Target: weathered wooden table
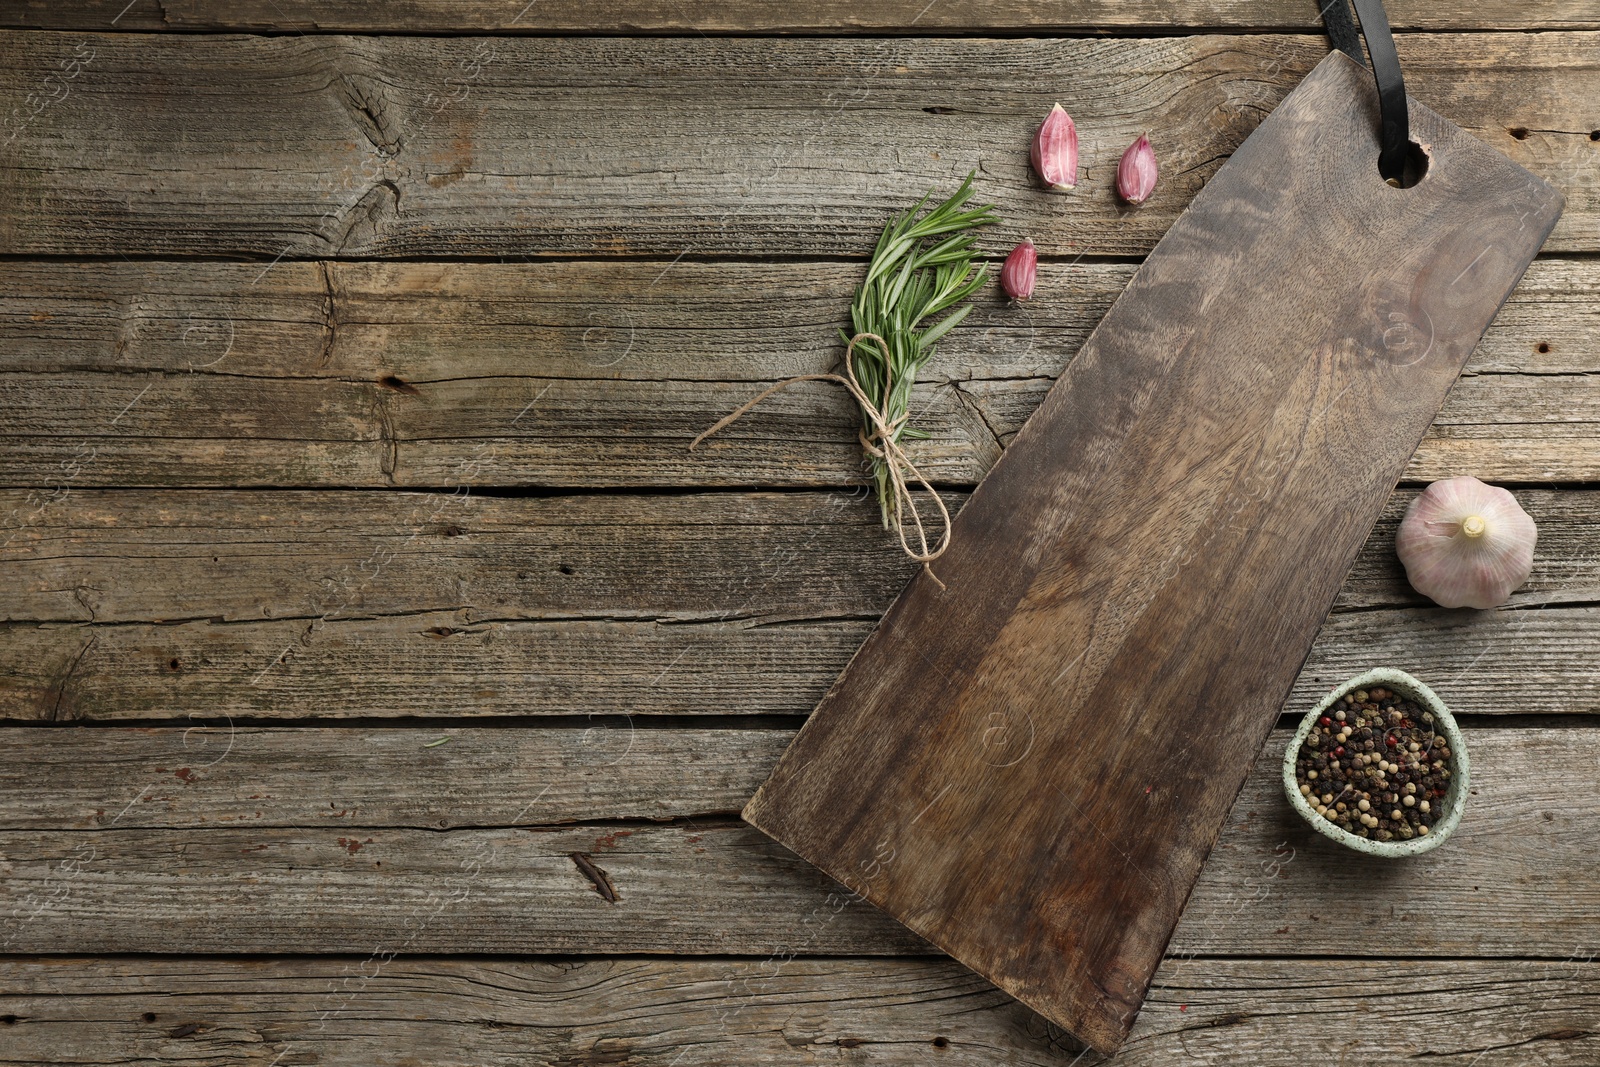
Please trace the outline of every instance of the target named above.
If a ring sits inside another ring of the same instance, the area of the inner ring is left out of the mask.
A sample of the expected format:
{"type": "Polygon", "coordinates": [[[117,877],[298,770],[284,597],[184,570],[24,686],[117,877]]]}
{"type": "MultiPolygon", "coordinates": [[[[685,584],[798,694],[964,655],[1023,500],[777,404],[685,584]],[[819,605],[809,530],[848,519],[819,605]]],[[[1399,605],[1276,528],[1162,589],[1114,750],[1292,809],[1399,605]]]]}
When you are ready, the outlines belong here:
{"type": "MultiPolygon", "coordinates": [[[[888,211],[973,169],[1008,221],[987,239],[998,250],[1029,234],[1045,253],[1038,298],[1019,313],[990,292],[923,375],[918,461],[959,499],[995,459],[1155,240],[1221,161],[1327,49],[1314,3],[1284,0],[812,3],[262,0],[13,0],[0,6],[0,607],[0,916],[0,1064],[1071,1064],[1079,1046],[739,822],[735,814],[911,571],[864,499],[849,403],[826,386],[789,390],[692,455],[684,444],[765,382],[828,368],[862,257],[888,211]],[[1026,180],[1026,137],[1056,98],[1078,117],[1089,177],[1070,197],[1038,194],[1026,180]],[[1145,129],[1161,151],[1163,185],[1141,211],[1120,211],[1108,191],[1116,154],[1145,129]]],[[[1600,1063],[1600,528],[1600,9],[1579,0],[1457,5],[1390,3],[1412,92],[1565,190],[1567,214],[1470,364],[1342,591],[1285,713],[1369,664],[1399,665],[1431,681],[1464,717],[1477,793],[1457,839],[1419,861],[1381,865],[1338,851],[1295,822],[1281,796],[1274,735],[1205,870],[1121,1063],[1600,1063]],[[1420,483],[1460,472],[1514,486],[1542,530],[1535,577],[1503,611],[1445,612],[1410,592],[1392,556],[1394,523],[1420,483]]]]}

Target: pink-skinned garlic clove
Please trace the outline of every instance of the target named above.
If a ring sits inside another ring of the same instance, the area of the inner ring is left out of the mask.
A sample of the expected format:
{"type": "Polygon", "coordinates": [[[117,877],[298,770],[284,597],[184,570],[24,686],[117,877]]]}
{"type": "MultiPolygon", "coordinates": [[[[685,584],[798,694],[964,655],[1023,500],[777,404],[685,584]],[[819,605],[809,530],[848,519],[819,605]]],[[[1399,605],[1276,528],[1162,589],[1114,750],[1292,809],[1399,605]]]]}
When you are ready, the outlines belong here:
{"type": "Polygon", "coordinates": [[[1032,164],[1039,177],[1054,191],[1068,191],[1077,184],[1078,152],[1078,140],[1074,122],[1065,110],[1057,102],[1040,126],[1034,138],[1031,153],[1032,164]]]}
{"type": "Polygon", "coordinates": [[[1026,300],[1032,296],[1035,288],[1037,267],[1037,255],[1035,247],[1030,240],[1018,244],[1007,257],[1000,272],[1001,286],[1008,296],[1015,300],[1026,300]]]}
{"type": "Polygon", "coordinates": [[[1145,202],[1153,193],[1157,182],[1158,170],[1156,157],[1147,135],[1141,135],[1124,153],[1119,163],[1116,178],[1116,185],[1119,196],[1128,204],[1136,206],[1145,202]]]}

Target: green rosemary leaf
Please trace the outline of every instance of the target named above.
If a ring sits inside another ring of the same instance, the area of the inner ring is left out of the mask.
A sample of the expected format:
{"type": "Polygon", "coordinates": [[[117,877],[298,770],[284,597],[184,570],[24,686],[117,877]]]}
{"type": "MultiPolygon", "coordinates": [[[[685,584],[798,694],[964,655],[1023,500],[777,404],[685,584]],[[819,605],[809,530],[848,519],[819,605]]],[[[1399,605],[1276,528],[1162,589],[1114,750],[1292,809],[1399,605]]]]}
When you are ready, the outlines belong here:
{"type": "Polygon", "coordinates": [[[972,305],[966,305],[957,310],[934,326],[923,332],[918,339],[918,345],[931,352],[931,346],[957,325],[972,311],[972,305]]]}
{"type": "MultiPolygon", "coordinates": [[[[974,173],[969,173],[954,195],[928,208],[931,191],[905,211],[892,216],[879,235],[866,275],[853,300],[851,310],[852,331],[839,331],[847,346],[851,337],[869,333],[883,339],[883,343],[864,337],[852,350],[852,366],[864,394],[871,398],[894,431],[894,440],[926,438],[927,434],[909,425],[909,402],[917,373],[933,354],[934,346],[970,313],[970,305],[959,308],[924,328],[923,321],[939,316],[975,293],[987,281],[987,268],[977,260],[976,229],[997,221],[993,205],[966,206],[973,196],[974,173]]],[[[881,457],[873,457],[872,465],[885,527],[900,520],[889,469],[881,457]]],[[[877,430],[863,409],[863,423],[870,439],[877,430]]]]}
{"type": "Polygon", "coordinates": [[[907,283],[911,278],[917,264],[914,258],[906,257],[903,267],[897,275],[890,289],[885,293],[882,303],[884,307],[892,307],[896,305],[904,293],[907,283]]]}
{"type": "Polygon", "coordinates": [[[902,237],[891,242],[886,250],[876,255],[872,264],[866,284],[870,284],[880,275],[890,270],[901,257],[915,245],[915,238],[902,237]]]}

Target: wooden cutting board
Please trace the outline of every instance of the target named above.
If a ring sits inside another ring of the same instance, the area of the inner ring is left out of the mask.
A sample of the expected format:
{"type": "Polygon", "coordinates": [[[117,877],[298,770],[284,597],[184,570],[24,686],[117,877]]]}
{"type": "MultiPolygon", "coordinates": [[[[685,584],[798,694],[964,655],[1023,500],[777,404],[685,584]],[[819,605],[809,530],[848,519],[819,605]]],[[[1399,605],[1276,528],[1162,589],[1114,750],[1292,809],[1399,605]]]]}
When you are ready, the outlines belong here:
{"type": "Polygon", "coordinates": [[[1430,156],[1426,177],[1409,190],[1387,186],[1378,175],[1377,102],[1369,73],[1336,51],[1324,60],[1225,164],[1170,230],[956,519],[950,551],[908,585],[746,808],[743,817],[995,984],[1106,1053],[1124,1041],[1199,871],[1357,552],[1463,364],[1556,221],[1563,198],[1547,184],[1413,100],[1412,133],[1430,156]]]}

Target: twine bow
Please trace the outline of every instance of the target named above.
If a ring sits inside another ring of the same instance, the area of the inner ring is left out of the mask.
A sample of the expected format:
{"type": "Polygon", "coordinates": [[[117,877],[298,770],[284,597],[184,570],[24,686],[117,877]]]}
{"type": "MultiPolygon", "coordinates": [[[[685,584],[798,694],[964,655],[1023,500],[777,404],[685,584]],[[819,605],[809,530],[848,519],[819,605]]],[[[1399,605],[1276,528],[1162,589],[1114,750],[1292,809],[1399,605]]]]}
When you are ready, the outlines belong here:
{"type": "MultiPolygon", "coordinates": [[[[853,365],[853,350],[859,342],[869,339],[878,342],[887,353],[888,343],[877,334],[862,332],[851,338],[845,352],[845,375],[826,373],[795,376],[774,384],[697,436],[689,447],[691,451],[707,438],[732,424],[769,396],[790,385],[805,381],[831,381],[847,389],[863,410],[871,426],[858,430],[858,438],[865,452],[880,461],[887,471],[893,492],[893,511],[896,517],[896,530],[905,553],[925,566],[942,555],[949,545],[951,534],[950,515],[940,496],[899,445],[896,437],[909,417],[909,412],[891,420],[886,411],[865,392],[856,376],[853,365]],[[923,487],[933,499],[941,516],[942,532],[934,547],[929,547],[926,528],[916,507],[907,479],[908,475],[923,487]],[[907,538],[905,516],[908,511],[911,517],[921,549],[914,549],[907,538]]],[[[885,364],[884,396],[890,395],[892,372],[885,364]]]]}

